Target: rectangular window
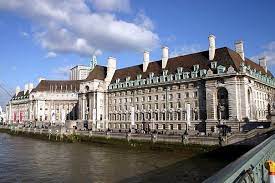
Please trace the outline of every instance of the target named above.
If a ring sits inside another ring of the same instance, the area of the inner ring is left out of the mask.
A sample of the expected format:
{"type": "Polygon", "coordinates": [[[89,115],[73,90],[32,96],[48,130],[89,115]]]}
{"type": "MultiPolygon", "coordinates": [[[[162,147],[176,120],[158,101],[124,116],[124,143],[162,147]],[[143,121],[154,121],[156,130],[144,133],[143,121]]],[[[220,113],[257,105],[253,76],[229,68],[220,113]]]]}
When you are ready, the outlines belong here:
{"type": "Polygon", "coordinates": [[[189,98],[189,93],[187,91],[185,94],[186,98],[189,98]]]}
{"type": "Polygon", "coordinates": [[[151,96],[148,96],[148,101],[151,101],[151,96]]]}
{"type": "Polygon", "coordinates": [[[196,90],[194,93],[194,98],[197,98],[197,94],[198,95],[196,90]]]}
{"type": "Polygon", "coordinates": [[[180,99],[181,98],[181,94],[179,93],[177,93],[177,98],[180,99]]]}
{"type": "Polygon", "coordinates": [[[158,100],[158,95],[155,95],[155,100],[158,100]]]}
{"type": "Polygon", "coordinates": [[[163,94],[162,96],[162,100],[165,100],[165,95],[163,94]]]}
{"type": "Polygon", "coordinates": [[[136,102],[138,102],[139,101],[137,96],[136,98],[136,102]]]}
{"type": "Polygon", "coordinates": [[[170,130],[173,130],[173,124],[170,124],[170,130]]]}
{"type": "Polygon", "coordinates": [[[158,124],[155,124],[155,129],[158,130],[158,124]]]}
{"type": "Polygon", "coordinates": [[[179,130],[183,129],[181,128],[181,124],[178,124],[178,130],[179,130]]]}
{"type": "Polygon", "coordinates": [[[162,105],[163,110],[164,109],[166,108],[165,103],[162,104],[162,105]]]}
{"type": "Polygon", "coordinates": [[[173,108],[173,103],[171,101],[169,104],[169,108],[173,108]]]}
{"type": "Polygon", "coordinates": [[[169,100],[172,100],[173,99],[173,95],[171,94],[169,94],[169,100]]]}
{"type": "Polygon", "coordinates": [[[162,127],[165,131],[165,124],[163,124],[162,127]]]}
{"type": "Polygon", "coordinates": [[[155,109],[158,109],[158,105],[159,104],[155,103],[155,109]]]}

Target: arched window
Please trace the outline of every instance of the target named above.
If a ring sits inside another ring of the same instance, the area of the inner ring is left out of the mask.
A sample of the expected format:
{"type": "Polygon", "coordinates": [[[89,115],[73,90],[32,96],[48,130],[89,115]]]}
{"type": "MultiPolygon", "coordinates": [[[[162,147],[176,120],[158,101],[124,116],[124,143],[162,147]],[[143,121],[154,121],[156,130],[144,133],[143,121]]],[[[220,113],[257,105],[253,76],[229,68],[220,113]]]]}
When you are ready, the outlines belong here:
{"type": "Polygon", "coordinates": [[[228,92],[226,88],[222,87],[223,88],[219,88],[217,94],[218,104],[217,108],[218,106],[217,112],[218,110],[218,119],[229,119],[229,113],[228,96],[228,92]]]}

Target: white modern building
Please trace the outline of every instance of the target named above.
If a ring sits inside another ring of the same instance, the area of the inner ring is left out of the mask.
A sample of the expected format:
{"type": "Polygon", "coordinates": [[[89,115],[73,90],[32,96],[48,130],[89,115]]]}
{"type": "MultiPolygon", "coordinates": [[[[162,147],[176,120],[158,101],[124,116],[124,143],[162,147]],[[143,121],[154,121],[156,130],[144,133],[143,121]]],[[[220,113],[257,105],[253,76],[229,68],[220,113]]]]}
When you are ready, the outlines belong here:
{"type": "Polygon", "coordinates": [[[90,72],[94,67],[97,63],[97,60],[95,56],[93,56],[91,62],[90,61],[90,66],[78,65],[70,69],[70,80],[83,80],[87,78],[90,72]]]}

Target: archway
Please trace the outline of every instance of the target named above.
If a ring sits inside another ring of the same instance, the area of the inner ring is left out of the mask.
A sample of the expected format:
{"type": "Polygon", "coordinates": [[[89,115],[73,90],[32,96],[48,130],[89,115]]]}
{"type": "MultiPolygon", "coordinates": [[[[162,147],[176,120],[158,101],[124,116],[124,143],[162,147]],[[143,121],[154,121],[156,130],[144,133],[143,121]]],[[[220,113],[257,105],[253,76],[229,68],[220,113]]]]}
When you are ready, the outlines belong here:
{"type": "Polygon", "coordinates": [[[225,119],[223,120],[229,119],[229,113],[228,96],[228,92],[226,88],[222,87],[218,89],[217,94],[218,105],[217,108],[218,119],[225,119]]]}

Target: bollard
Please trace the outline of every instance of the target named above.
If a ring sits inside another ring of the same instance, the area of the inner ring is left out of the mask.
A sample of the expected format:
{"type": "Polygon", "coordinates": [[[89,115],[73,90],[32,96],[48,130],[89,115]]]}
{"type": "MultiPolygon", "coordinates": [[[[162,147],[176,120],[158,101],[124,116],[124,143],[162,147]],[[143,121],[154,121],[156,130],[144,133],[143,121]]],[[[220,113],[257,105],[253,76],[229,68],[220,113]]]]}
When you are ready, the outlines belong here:
{"type": "Polygon", "coordinates": [[[49,139],[50,141],[51,133],[52,133],[51,129],[48,130],[49,135],[49,139]]]}
{"type": "Polygon", "coordinates": [[[265,163],[265,167],[268,171],[269,175],[268,181],[270,182],[268,183],[275,183],[275,162],[271,160],[270,160],[265,163]]]}
{"type": "Polygon", "coordinates": [[[58,137],[58,132],[60,131],[56,130],[56,142],[58,137]]]}

